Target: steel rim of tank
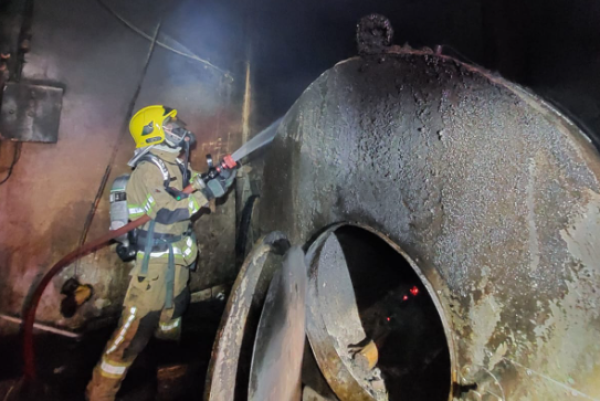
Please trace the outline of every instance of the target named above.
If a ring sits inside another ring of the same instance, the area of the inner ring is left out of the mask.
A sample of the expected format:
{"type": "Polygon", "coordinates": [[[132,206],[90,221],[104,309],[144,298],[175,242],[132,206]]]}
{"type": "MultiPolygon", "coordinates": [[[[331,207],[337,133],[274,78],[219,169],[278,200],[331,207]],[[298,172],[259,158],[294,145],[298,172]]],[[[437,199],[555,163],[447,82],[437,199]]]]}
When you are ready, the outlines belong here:
{"type": "MultiPolygon", "coordinates": [[[[336,394],[340,397],[339,391],[343,391],[341,401],[368,400],[375,400],[354,378],[337,353],[332,341],[322,341],[323,335],[327,330],[316,296],[317,274],[314,264],[318,259],[320,250],[329,236],[342,227],[347,226],[360,228],[376,236],[383,241],[406,260],[420,280],[427,292],[435,307],[443,328],[450,361],[450,374],[448,386],[449,391],[448,400],[452,400],[457,375],[455,351],[451,328],[445,311],[431,282],[423,273],[416,262],[397,244],[386,235],[367,225],[356,222],[340,222],[325,228],[310,245],[306,253],[306,263],[309,270],[307,286],[307,310],[306,314],[307,334],[310,346],[321,371],[336,394]],[[340,384],[349,384],[351,389],[347,392],[340,388],[340,384]],[[338,359],[334,361],[328,360],[334,354],[338,359]],[[320,335],[314,330],[324,330],[320,335]],[[355,392],[360,388],[359,393],[355,392]],[[338,392],[334,387],[338,387],[338,392]]],[[[435,277],[436,282],[441,282],[441,278],[435,277]]],[[[431,269],[432,274],[437,275],[435,270],[431,269]]]]}
{"type": "Polygon", "coordinates": [[[286,235],[276,231],[260,238],[246,258],[231,290],[213,347],[212,355],[206,379],[206,386],[204,399],[208,401],[233,401],[235,397],[236,384],[241,350],[246,331],[246,325],[250,311],[252,307],[257,287],[267,259],[270,254],[279,254],[284,251],[278,248],[277,244],[284,241],[289,246],[286,235]]]}
{"type": "Polygon", "coordinates": [[[285,254],[281,267],[275,271],[265,298],[254,342],[248,390],[248,400],[264,401],[265,399],[282,401],[291,400],[299,400],[301,392],[301,369],[306,339],[305,324],[306,267],[304,261],[304,253],[300,247],[292,246],[285,254]]]}

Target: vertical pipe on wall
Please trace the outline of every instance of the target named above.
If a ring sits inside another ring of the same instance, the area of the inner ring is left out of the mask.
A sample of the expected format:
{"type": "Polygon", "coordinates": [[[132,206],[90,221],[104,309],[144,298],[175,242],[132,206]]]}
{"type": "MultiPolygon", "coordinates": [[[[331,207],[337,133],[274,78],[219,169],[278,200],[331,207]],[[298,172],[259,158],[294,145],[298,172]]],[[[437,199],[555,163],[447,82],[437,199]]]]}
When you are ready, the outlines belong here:
{"type": "Polygon", "coordinates": [[[251,101],[251,67],[249,58],[246,62],[245,81],[244,99],[243,103],[242,116],[242,143],[246,143],[248,139],[250,129],[250,125],[251,101]]]}

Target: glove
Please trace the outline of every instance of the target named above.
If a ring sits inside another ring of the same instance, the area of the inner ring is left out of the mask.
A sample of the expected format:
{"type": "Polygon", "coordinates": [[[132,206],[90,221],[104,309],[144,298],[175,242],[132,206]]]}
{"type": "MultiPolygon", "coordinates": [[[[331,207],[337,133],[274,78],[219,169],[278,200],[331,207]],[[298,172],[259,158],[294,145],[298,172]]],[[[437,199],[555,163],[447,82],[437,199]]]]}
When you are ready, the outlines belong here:
{"type": "Polygon", "coordinates": [[[191,182],[191,185],[194,190],[200,191],[204,191],[204,190],[206,187],[206,183],[204,179],[202,178],[200,174],[198,174],[195,179],[191,182]]]}
{"type": "Polygon", "coordinates": [[[218,176],[209,180],[205,184],[205,188],[201,190],[209,200],[213,198],[219,198],[225,195],[228,189],[230,188],[234,181],[236,176],[236,170],[228,169],[224,169],[218,176]]]}
{"type": "Polygon", "coordinates": [[[224,186],[226,192],[230,187],[231,187],[236,177],[237,168],[233,169],[224,169],[217,178],[221,180],[224,186]]]}

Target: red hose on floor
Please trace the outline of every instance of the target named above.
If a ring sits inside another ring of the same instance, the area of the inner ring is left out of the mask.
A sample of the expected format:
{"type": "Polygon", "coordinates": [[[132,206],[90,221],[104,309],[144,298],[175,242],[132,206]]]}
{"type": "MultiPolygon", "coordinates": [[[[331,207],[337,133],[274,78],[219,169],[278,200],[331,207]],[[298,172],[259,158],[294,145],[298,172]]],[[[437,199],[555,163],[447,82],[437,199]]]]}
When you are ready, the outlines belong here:
{"type": "MultiPolygon", "coordinates": [[[[35,353],[33,341],[33,326],[38,305],[45,289],[52,279],[67,266],[78,258],[86,255],[106,245],[112,240],[150,221],[150,217],[146,215],[116,230],[109,232],[103,236],[75,250],[64,257],[57,262],[52,267],[44,276],[33,292],[31,299],[24,313],[23,338],[23,344],[24,376],[26,380],[32,380],[36,378],[35,359],[35,353]]],[[[184,193],[191,194],[194,190],[190,185],[183,190],[184,193]]]]}

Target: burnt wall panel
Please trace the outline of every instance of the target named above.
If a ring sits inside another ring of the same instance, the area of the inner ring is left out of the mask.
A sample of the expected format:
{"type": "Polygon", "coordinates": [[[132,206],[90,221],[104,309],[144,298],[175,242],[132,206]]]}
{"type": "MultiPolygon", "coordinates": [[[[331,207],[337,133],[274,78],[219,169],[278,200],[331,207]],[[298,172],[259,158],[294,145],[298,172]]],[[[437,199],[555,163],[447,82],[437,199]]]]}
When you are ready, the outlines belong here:
{"type": "MultiPolygon", "coordinates": [[[[61,140],[56,144],[23,144],[21,158],[10,180],[0,188],[0,218],[2,222],[1,245],[2,265],[6,272],[2,278],[2,310],[9,313],[19,313],[23,300],[37,276],[45,271],[55,261],[75,247],[79,241],[85,220],[123,125],[128,103],[135,90],[137,77],[141,74],[144,57],[150,47],[146,41],[137,37],[129,37],[128,30],[113,20],[91,1],[78,2],[60,1],[51,4],[36,1],[34,29],[35,45],[28,57],[22,78],[35,82],[59,83],[65,86],[59,136],[61,140]]],[[[48,289],[40,307],[41,320],[59,319],[58,304],[61,280],[57,279],[48,289]]],[[[110,276],[99,277],[92,282],[102,291],[110,286],[110,276]]],[[[103,269],[114,268],[114,260],[106,259],[106,252],[101,251],[97,257],[104,262],[103,269]]],[[[98,223],[107,227],[107,218],[100,215],[98,223]]]]}
{"type": "MultiPolygon", "coordinates": [[[[0,263],[4,272],[0,281],[0,311],[18,315],[31,285],[56,261],[78,245],[92,204],[110,163],[111,172],[88,235],[88,241],[105,233],[108,227],[108,192],[113,178],[130,170],[126,165],[134,150],[134,144],[126,130],[127,114],[139,84],[142,88],[134,108],[152,104],[170,104],[179,109],[181,117],[199,137],[198,147],[194,153],[193,167],[204,168],[203,153],[210,151],[223,156],[239,138],[237,102],[233,98],[234,77],[223,73],[230,68],[205,68],[206,64],[193,60],[183,44],[171,39],[175,28],[194,33],[194,24],[183,27],[169,22],[170,10],[163,10],[145,2],[127,2],[128,8],[115,13],[110,2],[61,0],[53,2],[35,2],[32,47],[23,71],[23,81],[58,85],[65,88],[58,143],[49,145],[23,143],[21,158],[10,180],[0,187],[0,263]],[[160,19],[164,22],[158,40],[169,45],[155,47],[144,77],[144,68],[151,46],[151,40],[160,19]],[[188,57],[175,53],[172,46],[185,53],[188,57]]],[[[80,326],[89,318],[118,313],[127,283],[130,265],[119,262],[111,246],[86,257],[69,268],[49,286],[40,305],[37,319],[73,327],[80,326]],[[97,294],[74,319],[62,319],[59,313],[60,287],[64,280],[73,274],[75,267],[80,280],[94,285],[97,294]]],[[[220,213],[216,216],[203,216],[200,221],[210,221],[214,231],[232,238],[222,240],[218,249],[224,257],[212,256],[213,264],[226,271],[233,270],[234,213],[220,213]]],[[[195,290],[218,280],[213,276],[211,282],[194,279],[195,290]]],[[[232,43],[224,60],[231,63],[237,56],[230,51],[236,46],[232,43]]],[[[229,201],[223,208],[231,212],[235,206],[229,201]]],[[[216,242],[215,233],[209,240],[216,242]]]]}

